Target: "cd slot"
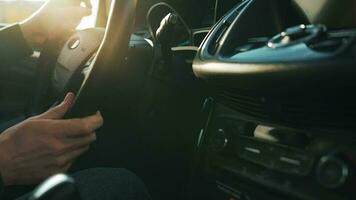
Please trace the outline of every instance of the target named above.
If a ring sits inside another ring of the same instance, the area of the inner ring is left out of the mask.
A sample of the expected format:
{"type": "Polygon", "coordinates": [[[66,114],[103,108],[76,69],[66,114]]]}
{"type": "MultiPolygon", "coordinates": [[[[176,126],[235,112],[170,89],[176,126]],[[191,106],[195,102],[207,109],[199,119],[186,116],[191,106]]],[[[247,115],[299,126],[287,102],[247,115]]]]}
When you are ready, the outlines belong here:
{"type": "Polygon", "coordinates": [[[265,167],[271,169],[281,172],[287,173],[300,176],[304,176],[309,174],[312,169],[314,158],[306,151],[299,150],[285,147],[261,141],[251,138],[239,136],[236,141],[235,153],[238,158],[246,160],[265,167]]]}

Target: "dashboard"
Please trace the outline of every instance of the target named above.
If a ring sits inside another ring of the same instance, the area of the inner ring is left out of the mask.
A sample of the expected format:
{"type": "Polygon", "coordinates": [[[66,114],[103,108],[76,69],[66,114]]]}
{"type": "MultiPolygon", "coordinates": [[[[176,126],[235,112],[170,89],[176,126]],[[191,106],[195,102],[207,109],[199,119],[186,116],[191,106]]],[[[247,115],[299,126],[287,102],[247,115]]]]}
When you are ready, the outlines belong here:
{"type": "Polygon", "coordinates": [[[353,1],[342,2],[338,1],[269,0],[264,1],[250,0],[239,3],[218,21],[204,40],[193,62],[193,73],[202,81],[206,83],[213,92],[204,105],[205,123],[201,130],[197,143],[196,160],[192,181],[193,199],[227,199],[231,200],[286,199],[306,200],[321,199],[354,199],[355,194],[356,144],[355,108],[353,101],[354,77],[356,34],[353,1]],[[341,9],[346,13],[330,18],[330,13],[339,13],[341,9]]]}
{"type": "MultiPolygon", "coordinates": [[[[146,63],[151,63],[152,67],[148,70],[150,75],[164,82],[184,84],[189,87],[190,81],[198,79],[208,87],[212,94],[205,101],[203,111],[205,118],[197,142],[196,155],[188,193],[191,199],[221,200],[292,199],[300,200],[327,199],[351,199],[355,196],[356,142],[354,135],[356,128],[354,124],[356,110],[353,101],[355,97],[349,91],[354,91],[355,41],[356,35],[354,31],[346,29],[355,26],[355,17],[346,10],[353,8],[335,0],[318,0],[313,2],[304,0],[247,0],[243,1],[237,0],[226,1],[218,0],[183,1],[168,1],[179,13],[189,26],[193,35],[192,48],[175,48],[167,47],[174,52],[168,61],[163,58],[144,59],[146,63]],[[329,32],[322,26],[306,26],[310,23],[324,23],[329,29],[346,28],[341,32],[329,32]],[[341,10],[348,14],[334,16],[341,10]],[[172,66],[162,66],[163,60],[172,66]],[[193,61],[193,71],[190,67],[193,61]]],[[[154,45],[142,36],[148,36],[137,32],[132,38],[130,44],[129,57],[156,57],[154,45]]],[[[140,13],[155,3],[157,1],[141,1],[140,13]]],[[[138,16],[137,26],[146,27],[146,15],[138,16]]],[[[164,13],[155,23],[158,28],[164,13]]],[[[143,62],[137,61],[137,66],[144,66],[143,62]]]]}

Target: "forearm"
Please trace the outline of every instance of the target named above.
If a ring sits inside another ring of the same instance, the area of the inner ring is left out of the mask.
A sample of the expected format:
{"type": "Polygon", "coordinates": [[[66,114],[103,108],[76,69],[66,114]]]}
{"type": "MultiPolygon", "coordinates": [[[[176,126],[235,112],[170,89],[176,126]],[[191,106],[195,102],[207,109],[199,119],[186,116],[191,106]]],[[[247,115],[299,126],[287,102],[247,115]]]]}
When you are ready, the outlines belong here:
{"type": "Polygon", "coordinates": [[[0,29],[0,67],[5,66],[7,66],[12,63],[27,56],[30,56],[33,52],[31,48],[28,44],[26,40],[23,35],[20,25],[16,24],[0,29]]]}

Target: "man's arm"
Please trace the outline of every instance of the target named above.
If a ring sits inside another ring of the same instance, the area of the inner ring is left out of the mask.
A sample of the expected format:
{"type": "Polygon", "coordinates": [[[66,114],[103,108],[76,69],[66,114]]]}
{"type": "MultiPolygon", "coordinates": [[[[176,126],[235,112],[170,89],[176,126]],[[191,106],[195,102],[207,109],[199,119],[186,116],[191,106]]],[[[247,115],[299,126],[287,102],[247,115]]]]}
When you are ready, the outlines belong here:
{"type": "Polygon", "coordinates": [[[30,46],[41,46],[47,40],[61,40],[69,34],[74,31],[75,27],[78,25],[82,18],[91,14],[91,5],[89,0],[71,0],[66,3],[62,0],[51,0],[46,3],[36,12],[31,16],[18,24],[17,24],[0,29],[0,67],[8,67],[8,65],[27,56],[30,56],[33,52],[30,46]],[[81,1],[85,3],[85,7],[80,6],[81,1]]]}
{"type": "MultiPolygon", "coordinates": [[[[58,173],[66,171],[74,160],[88,149],[90,144],[96,139],[95,130],[102,126],[103,120],[99,112],[92,116],[81,119],[76,119],[62,120],[64,115],[71,106],[74,101],[74,94],[69,94],[63,103],[51,109],[42,115],[30,118],[19,124],[4,131],[0,136],[0,176],[5,185],[25,185],[38,183],[49,176],[58,173]]],[[[90,15],[91,11],[91,6],[89,0],[49,0],[36,12],[31,16],[18,24],[0,29],[0,66],[8,67],[8,65],[29,55],[32,53],[30,46],[41,46],[46,40],[56,40],[60,41],[66,34],[74,31],[76,27],[84,16],[90,15]],[[85,6],[81,6],[83,2],[85,6]]]]}
{"type": "Polygon", "coordinates": [[[31,48],[28,44],[23,35],[20,25],[16,24],[0,29],[0,67],[7,66],[13,62],[14,62],[27,56],[30,56],[33,52],[31,48]]]}

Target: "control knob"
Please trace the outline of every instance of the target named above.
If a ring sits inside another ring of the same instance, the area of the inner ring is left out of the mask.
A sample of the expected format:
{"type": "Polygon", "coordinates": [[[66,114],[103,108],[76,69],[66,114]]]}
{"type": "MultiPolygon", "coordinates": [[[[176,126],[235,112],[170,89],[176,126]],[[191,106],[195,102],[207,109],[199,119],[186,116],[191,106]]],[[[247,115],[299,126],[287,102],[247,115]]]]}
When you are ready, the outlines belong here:
{"type": "Polygon", "coordinates": [[[317,166],[317,172],[316,170],[317,179],[320,185],[324,186],[325,188],[334,189],[338,188],[344,185],[348,179],[350,175],[350,171],[349,167],[346,162],[339,158],[332,156],[325,156],[320,159],[320,160],[317,166]]]}
{"type": "Polygon", "coordinates": [[[213,152],[217,153],[221,153],[222,152],[227,148],[229,141],[227,134],[224,129],[220,128],[214,131],[210,140],[210,148],[213,152]]]}

